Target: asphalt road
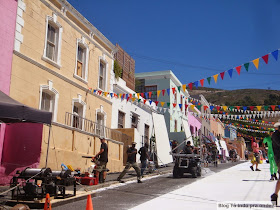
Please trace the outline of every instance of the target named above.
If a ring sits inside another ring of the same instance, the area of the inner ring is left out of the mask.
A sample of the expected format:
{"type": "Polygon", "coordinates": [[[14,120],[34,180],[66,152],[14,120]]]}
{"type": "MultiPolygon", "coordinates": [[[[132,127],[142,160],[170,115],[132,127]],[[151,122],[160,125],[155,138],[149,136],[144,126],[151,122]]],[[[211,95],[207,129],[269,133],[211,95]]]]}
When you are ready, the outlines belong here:
{"type": "MultiPolygon", "coordinates": [[[[211,175],[212,172],[218,172],[222,170],[226,169],[240,163],[240,162],[237,163],[229,163],[221,164],[217,167],[210,166],[209,169],[202,170],[202,177],[198,178],[191,178],[191,175],[185,174],[183,178],[177,179],[173,179],[172,174],[167,174],[159,176],[149,179],[143,180],[143,183],[139,184],[134,181],[124,184],[122,184],[118,187],[113,188],[104,190],[100,190],[95,193],[92,197],[93,208],[96,210],[112,209],[113,210],[128,209],[143,203],[164,194],[177,189],[201,179],[206,176],[211,175]]],[[[52,208],[55,210],[69,210],[86,209],[86,204],[87,200],[82,200],[52,208]]]]}

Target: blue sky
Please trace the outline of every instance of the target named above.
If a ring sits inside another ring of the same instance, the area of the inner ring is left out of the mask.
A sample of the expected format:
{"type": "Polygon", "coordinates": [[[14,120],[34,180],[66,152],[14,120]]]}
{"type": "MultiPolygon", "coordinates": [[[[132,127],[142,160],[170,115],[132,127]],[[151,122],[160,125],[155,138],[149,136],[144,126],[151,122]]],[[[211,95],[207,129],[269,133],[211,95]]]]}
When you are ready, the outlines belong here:
{"type": "Polygon", "coordinates": [[[140,1],[134,0],[106,0],[101,1],[93,0],[67,0],[114,44],[118,44],[136,60],[135,73],[165,70],[172,70],[184,85],[205,78],[204,85],[208,87],[226,89],[236,89],[255,88],[280,90],[280,61],[276,61],[270,54],[268,65],[261,58],[258,71],[251,62],[248,73],[242,66],[240,77],[234,69],[232,80],[227,73],[222,81],[219,75],[216,85],[213,77],[209,86],[206,78],[246,63],[280,48],[280,0],[236,0],[232,1],[218,0],[173,0],[144,0],[140,1]]]}

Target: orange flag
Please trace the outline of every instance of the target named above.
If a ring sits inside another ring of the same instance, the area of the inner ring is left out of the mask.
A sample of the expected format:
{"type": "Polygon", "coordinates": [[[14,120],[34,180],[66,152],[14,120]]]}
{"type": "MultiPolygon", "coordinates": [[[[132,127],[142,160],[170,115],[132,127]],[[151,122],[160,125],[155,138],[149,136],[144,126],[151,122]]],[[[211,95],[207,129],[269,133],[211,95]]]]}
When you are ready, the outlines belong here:
{"type": "Polygon", "coordinates": [[[217,75],[213,75],[213,76],[215,83],[217,83],[217,79],[219,74],[215,74],[217,75]]]}
{"type": "Polygon", "coordinates": [[[259,58],[256,59],[252,61],[254,64],[256,68],[257,69],[258,69],[259,63],[259,58]]]}

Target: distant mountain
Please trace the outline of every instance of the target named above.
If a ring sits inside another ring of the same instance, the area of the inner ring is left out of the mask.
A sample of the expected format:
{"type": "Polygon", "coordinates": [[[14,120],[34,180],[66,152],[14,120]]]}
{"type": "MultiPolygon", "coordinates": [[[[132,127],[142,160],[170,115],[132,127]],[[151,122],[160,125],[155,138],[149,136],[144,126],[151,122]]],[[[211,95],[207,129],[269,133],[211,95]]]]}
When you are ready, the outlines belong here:
{"type": "Polygon", "coordinates": [[[212,103],[217,105],[236,106],[246,106],[269,105],[280,105],[280,91],[276,90],[253,89],[226,90],[210,88],[206,88],[200,87],[199,88],[191,90],[188,89],[190,96],[196,96],[201,94],[207,99],[209,103],[212,103]]]}

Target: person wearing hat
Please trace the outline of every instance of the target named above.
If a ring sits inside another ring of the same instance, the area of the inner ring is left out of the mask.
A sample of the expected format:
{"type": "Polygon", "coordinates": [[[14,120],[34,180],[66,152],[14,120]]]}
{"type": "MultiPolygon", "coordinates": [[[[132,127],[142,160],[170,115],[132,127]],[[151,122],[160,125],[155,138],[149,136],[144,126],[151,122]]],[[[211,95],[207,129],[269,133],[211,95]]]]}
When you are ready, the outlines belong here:
{"type": "Polygon", "coordinates": [[[142,184],[141,177],[140,169],[136,161],[137,149],[135,148],[136,144],[136,142],[132,142],[132,146],[128,148],[127,153],[128,156],[126,165],[124,169],[121,173],[117,179],[120,183],[124,183],[125,182],[121,180],[123,177],[128,171],[132,166],[135,170],[137,174],[137,182],[142,184]]]}
{"type": "Polygon", "coordinates": [[[278,168],[275,162],[274,158],[274,154],[272,146],[272,141],[271,136],[275,130],[273,129],[272,128],[269,132],[269,136],[264,138],[263,143],[264,145],[266,142],[268,147],[267,154],[270,165],[270,170],[271,176],[270,180],[275,180],[273,179],[277,180],[277,178],[276,174],[278,170],[278,168]]]}

